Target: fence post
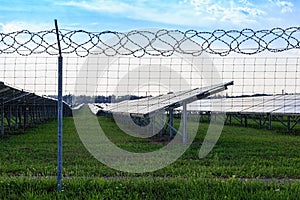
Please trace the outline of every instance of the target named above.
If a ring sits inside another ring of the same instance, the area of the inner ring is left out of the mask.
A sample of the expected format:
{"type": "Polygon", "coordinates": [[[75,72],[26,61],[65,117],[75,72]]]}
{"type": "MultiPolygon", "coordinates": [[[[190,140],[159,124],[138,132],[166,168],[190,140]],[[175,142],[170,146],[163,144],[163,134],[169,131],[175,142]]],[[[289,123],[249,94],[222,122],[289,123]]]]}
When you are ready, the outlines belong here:
{"type": "Polygon", "coordinates": [[[62,190],[62,122],[62,113],[63,109],[62,96],[62,75],[63,61],[60,43],[58,27],[57,21],[55,18],[55,26],[57,38],[59,54],[58,59],[58,109],[57,114],[58,112],[58,146],[57,165],[57,190],[60,191],[62,190]]]}

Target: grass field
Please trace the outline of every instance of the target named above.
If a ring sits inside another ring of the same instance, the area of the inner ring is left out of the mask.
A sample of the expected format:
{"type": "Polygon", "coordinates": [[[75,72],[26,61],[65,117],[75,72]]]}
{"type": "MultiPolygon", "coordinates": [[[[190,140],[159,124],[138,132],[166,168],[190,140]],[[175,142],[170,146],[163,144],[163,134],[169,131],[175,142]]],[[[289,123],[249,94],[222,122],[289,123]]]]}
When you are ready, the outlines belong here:
{"type": "MultiPolygon", "coordinates": [[[[132,174],[116,171],[105,166],[92,157],[83,146],[76,131],[72,118],[65,118],[63,136],[63,170],[64,176],[63,185],[64,191],[57,193],[56,185],[57,123],[52,121],[28,130],[25,134],[6,136],[1,139],[0,164],[0,199],[299,199],[300,193],[300,136],[287,134],[278,130],[269,130],[249,128],[234,126],[225,126],[217,144],[209,155],[203,159],[198,159],[198,151],[207,129],[208,124],[202,123],[194,142],[181,158],[166,168],[151,173],[139,174],[132,174]]],[[[109,118],[99,117],[99,121],[111,140],[123,148],[133,151],[160,148],[162,144],[134,138],[122,133],[109,118]]]]}

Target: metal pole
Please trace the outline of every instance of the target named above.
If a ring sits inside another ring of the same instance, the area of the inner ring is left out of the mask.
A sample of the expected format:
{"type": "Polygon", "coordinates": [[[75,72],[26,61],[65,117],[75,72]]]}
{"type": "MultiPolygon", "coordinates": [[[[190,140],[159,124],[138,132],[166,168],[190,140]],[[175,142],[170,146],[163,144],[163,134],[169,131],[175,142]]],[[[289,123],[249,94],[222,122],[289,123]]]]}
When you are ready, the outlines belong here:
{"type": "Polygon", "coordinates": [[[59,54],[58,59],[58,144],[57,167],[57,190],[60,191],[62,190],[62,124],[63,126],[62,117],[63,106],[62,99],[62,73],[63,61],[60,44],[58,27],[57,20],[54,20],[55,24],[57,38],[59,54]]]}
{"type": "Polygon", "coordinates": [[[11,109],[12,105],[10,105],[8,106],[9,110],[8,108],[9,111],[6,117],[7,119],[8,131],[11,132],[12,120],[11,121],[12,115],[12,107],[11,109]]]}
{"type": "Polygon", "coordinates": [[[271,129],[272,129],[272,127],[271,120],[272,122],[271,118],[271,114],[268,114],[268,128],[271,129]]]}
{"type": "Polygon", "coordinates": [[[152,119],[152,134],[155,135],[156,134],[155,131],[155,116],[153,116],[152,119]]]}
{"type": "Polygon", "coordinates": [[[5,112],[4,114],[4,107],[5,109],[4,104],[4,100],[2,97],[2,111],[1,116],[2,114],[1,119],[1,131],[2,137],[4,134],[4,116],[5,112]]]}
{"type": "Polygon", "coordinates": [[[259,128],[262,128],[262,115],[259,115],[259,128]]]}
{"type": "MultiPolygon", "coordinates": [[[[173,113],[173,109],[170,109],[169,111],[170,125],[171,126],[173,127],[173,120],[174,116],[173,113]]],[[[173,139],[173,130],[170,126],[169,133],[170,140],[171,139],[173,139]]]]}
{"type": "Polygon", "coordinates": [[[183,102],[183,112],[182,110],[183,114],[182,118],[183,122],[183,142],[184,144],[187,143],[187,106],[186,102],[183,102]]]}
{"type": "Polygon", "coordinates": [[[245,127],[249,126],[248,125],[248,116],[246,114],[244,117],[245,123],[245,127]]]}

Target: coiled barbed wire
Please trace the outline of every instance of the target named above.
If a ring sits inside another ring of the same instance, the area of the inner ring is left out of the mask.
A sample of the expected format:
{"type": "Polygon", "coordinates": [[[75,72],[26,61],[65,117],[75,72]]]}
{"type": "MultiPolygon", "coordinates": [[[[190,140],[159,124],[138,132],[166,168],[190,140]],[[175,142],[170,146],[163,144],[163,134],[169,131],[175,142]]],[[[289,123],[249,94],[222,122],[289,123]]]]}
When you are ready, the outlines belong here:
{"type": "MultiPolygon", "coordinates": [[[[259,53],[264,51],[275,52],[280,52],[292,49],[300,49],[300,27],[291,27],[286,29],[278,28],[274,28],[270,30],[260,30],[256,31],[251,29],[235,30],[217,30],[210,32],[202,32],[194,30],[181,31],[177,30],[135,30],[125,33],[112,31],[96,32],[90,32],[82,30],[60,30],[59,36],[63,54],[75,54],[82,57],[103,54],[109,56],[118,55],[132,55],[136,57],[141,57],[145,55],[160,56],[170,56],[175,53],[184,54],[189,54],[195,56],[202,54],[203,52],[225,56],[232,52],[250,55],[259,53]]],[[[31,32],[27,30],[23,30],[10,33],[0,33],[0,54],[18,54],[23,56],[27,56],[33,54],[40,54],[45,53],[51,55],[58,55],[57,43],[55,30],[49,30],[37,32],[31,32]]]]}

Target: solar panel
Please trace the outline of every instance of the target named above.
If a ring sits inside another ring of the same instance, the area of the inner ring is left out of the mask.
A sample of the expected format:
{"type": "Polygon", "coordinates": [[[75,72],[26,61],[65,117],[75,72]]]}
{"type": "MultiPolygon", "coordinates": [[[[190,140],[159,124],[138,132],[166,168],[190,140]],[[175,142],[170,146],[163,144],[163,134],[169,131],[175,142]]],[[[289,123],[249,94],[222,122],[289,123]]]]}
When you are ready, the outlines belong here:
{"type": "MultiPolygon", "coordinates": [[[[57,101],[56,99],[44,96],[40,96],[8,85],[3,82],[0,82],[0,105],[1,113],[0,111],[1,119],[1,131],[3,135],[5,127],[6,125],[9,131],[14,125],[15,127],[22,126],[27,126],[36,122],[44,121],[46,119],[53,118],[57,117],[57,101]],[[6,120],[8,124],[4,124],[4,120],[6,120]]],[[[63,112],[65,116],[70,116],[71,112],[70,107],[64,102],[63,112]]]]}
{"type": "Polygon", "coordinates": [[[300,95],[274,95],[272,96],[245,97],[229,98],[223,98],[222,100],[212,99],[203,99],[195,102],[188,105],[188,110],[192,111],[211,112],[225,112],[230,113],[253,114],[258,114],[262,113],[263,114],[267,113],[274,114],[291,115],[300,114],[300,95]]]}
{"type": "Polygon", "coordinates": [[[88,104],[89,108],[90,109],[92,113],[96,115],[98,113],[99,109],[97,105],[93,104],[88,104]]]}
{"type": "Polygon", "coordinates": [[[260,97],[255,97],[257,98],[230,98],[210,99],[202,99],[198,101],[194,102],[189,105],[188,106],[188,110],[194,111],[213,112],[240,112],[245,109],[252,107],[263,101],[264,100],[260,97]]]}
{"type": "Polygon", "coordinates": [[[233,85],[233,81],[222,84],[220,84],[208,87],[198,88],[182,91],[167,94],[154,97],[149,97],[141,99],[135,100],[129,100],[123,101],[119,103],[105,104],[107,105],[99,104],[95,104],[95,106],[90,106],[93,111],[91,112],[95,112],[94,108],[106,112],[119,113],[129,113],[133,115],[143,116],[152,114],[156,112],[161,110],[172,109],[182,106],[184,102],[186,103],[190,103],[197,100],[202,99],[206,97],[224,90],[230,85],[233,85]]]}
{"type": "Polygon", "coordinates": [[[300,111],[300,95],[284,95],[277,99],[280,100],[284,105],[284,106],[280,108],[273,111],[272,113],[274,114],[287,115],[285,114],[294,115],[299,115],[300,111]]]}

